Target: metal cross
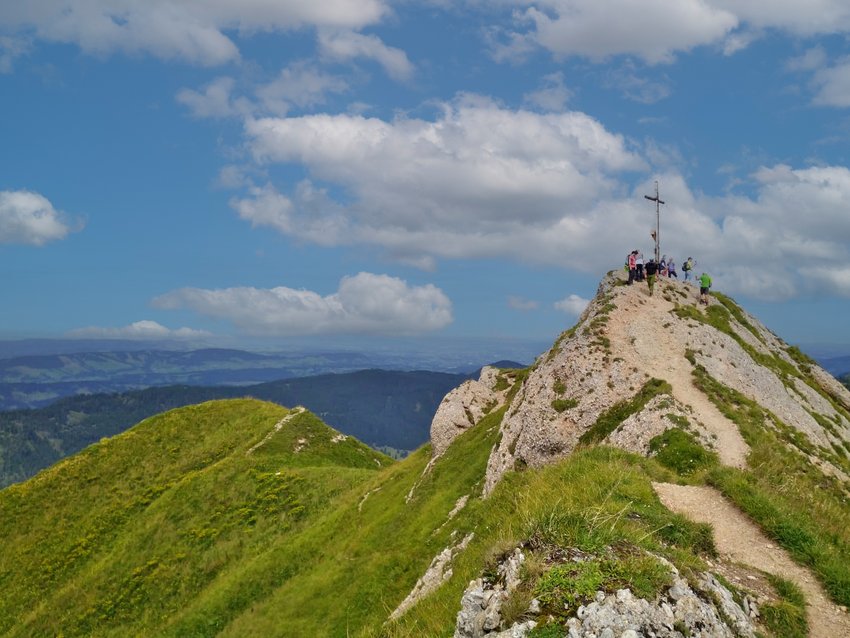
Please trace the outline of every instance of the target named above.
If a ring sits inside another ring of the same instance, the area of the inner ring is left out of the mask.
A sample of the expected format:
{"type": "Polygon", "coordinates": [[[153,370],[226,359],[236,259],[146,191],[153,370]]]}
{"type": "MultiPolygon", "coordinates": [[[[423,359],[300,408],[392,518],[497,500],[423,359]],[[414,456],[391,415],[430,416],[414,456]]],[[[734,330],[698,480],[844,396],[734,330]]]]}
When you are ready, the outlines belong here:
{"type": "Polygon", "coordinates": [[[660,205],[666,203],[659,199],[659,187],[657,179],[655,182],[655,197],[645,195],[645,198],[656,203],[656,225],[655,229],[651,234],[651,235],[655,241],[655,259],[656,263],[660,263],[660,205]]]}

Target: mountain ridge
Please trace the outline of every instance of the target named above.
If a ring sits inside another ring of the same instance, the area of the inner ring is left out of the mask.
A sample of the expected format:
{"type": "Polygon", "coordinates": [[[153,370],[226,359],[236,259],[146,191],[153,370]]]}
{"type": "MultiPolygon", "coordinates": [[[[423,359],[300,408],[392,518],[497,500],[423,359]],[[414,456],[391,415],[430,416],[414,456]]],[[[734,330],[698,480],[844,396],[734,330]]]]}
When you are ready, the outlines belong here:
{"type": "Polygon", "coordinates": [[[18,619],[0,628],[4,635],[306,636],[456,636],[463,638],[634,636],[829,636],[844,630],[850,599],[850,512],[846,474],[850,393],[721,294],[705,310],[694,303],[696,290],[682,283],[660,281],[655,298],[611,272],[582,318],[527,370],[489,369],[445,395],[432,420],[432,441],[402,461],[344,470],[327,458],[340,434],[321,426],[316,416],[248,400],[217,402],[179,409],[147,420],[116,439],[133,459],[107,454],[113,443],[96,445],[25,482],[0,491],[0,537],[9,551],[0,556],[0,585],[7,594],[0,615],[18,619]],[[754,542],[779,552],[819,586],[800,590],[792,574],[734,561],[710,525],[677,513],[679,504],[666,498],[680,489],[689,495],[701,490],[741,514],[738,529],[759,530],[754,542]],[[116,496],[139,507],[116,526],[75,500],[75,494],[116,496]],[[32,605],[33,584],[51,577],[50,605],[32,605]],[[305,465],[301,447],[312,430],[325,444],[305,465]],[[92,455],[110,465],[114,477],[84,469],[92,455]],[[735,455],[725,456],[723,432],[745,443],[735,455]],[[56,535],[36,548],[32,531],[51,529],[56,535]],[[219,458],[204,442],[210,437],[232,453],[219,458]],[[191,422],[177,451],[170,452],[170,438],[191,422]],[[169,480],[158,480],[159,466],[183,468],[169,480]],[[262,512],[267,495],[274,507],[262,512]]]}

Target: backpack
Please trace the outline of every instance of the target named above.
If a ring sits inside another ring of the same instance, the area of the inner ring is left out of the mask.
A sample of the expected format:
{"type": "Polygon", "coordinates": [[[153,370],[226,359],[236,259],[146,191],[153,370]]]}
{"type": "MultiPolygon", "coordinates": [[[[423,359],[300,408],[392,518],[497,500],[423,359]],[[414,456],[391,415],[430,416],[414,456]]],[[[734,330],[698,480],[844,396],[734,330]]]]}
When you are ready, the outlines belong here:
{"type": "Polygon", "coordinates": [[[688,271],[692,269],[692,263],[690,259],[688,259],[682,266],[682,270],[688,271]]]}

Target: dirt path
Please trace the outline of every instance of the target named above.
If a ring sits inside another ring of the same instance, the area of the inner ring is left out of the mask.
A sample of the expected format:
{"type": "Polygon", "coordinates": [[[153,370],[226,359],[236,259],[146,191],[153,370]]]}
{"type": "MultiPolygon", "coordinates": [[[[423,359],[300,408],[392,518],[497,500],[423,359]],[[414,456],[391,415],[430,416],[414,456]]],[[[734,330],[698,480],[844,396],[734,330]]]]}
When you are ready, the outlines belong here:
{"type": "Polygon", "coordinates": [[[850,616],[829,600],[820,584],[811,572],[793,561],[787,553],[764,535],[762,531],[717,491],[710,487],[698,486],[684,486],[654,482],[653,486],[661,501],[667,508],[698,522],[708,523],[713,526],[715,543],[719,552],[736,562],[742,563],[795,582],[802,590],[806,596],[810,634],[811,638],[831,638],[850,637],[850,616]]]}
{"type": "Polygon", "coordinates": [[[667,381],[672,386],[674,398],[693,409],[700,422],[715,440],[716,448],[722,463],[739,468],[746,468],[746,459],[749,449],[736,424],[727,419],[705,395],[692,384],[692,365],[685,357],[681,344],[681,337],[670,333],[664,326],[670,319],[669,311],[673,309],[673,304],[662,299],[658,285],[651,303],[641,303],[649,298],[646,284],[639,283],[632,286],[619,296],[618,305],[624,305],[628,312],[613,314],[608,325],[611,342],[619,346],[615,355],[623,358],[630,365],[646,371],[652,376],[667,381]]]}

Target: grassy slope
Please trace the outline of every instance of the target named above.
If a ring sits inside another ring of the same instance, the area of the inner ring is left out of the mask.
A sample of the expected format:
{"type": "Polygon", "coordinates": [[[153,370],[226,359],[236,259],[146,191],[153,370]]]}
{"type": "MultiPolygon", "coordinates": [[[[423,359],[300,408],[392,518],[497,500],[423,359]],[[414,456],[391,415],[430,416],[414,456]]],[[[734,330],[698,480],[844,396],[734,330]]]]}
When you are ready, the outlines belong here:
{"type": "Polygon", "coordinates": [[[116,435],[147,417],[172,409],[216,399],[226,399],[250,396],[285,406],[299,404],[322,416],[325,422],[373,446],[387,446],[407,450],[415,449],[428,439],[430,419],[445,394],[466,379],[464,375],[422,371],[361,370],[357,372],[306,377],[238,387],[165,386],[115,394],[89,394],[65,398],[41,409],[0,412],[0,488],[18,481],[23,481],[67,455],[72,454],[103,437],[116,435]]]}
{"type": "MultiPolygon", "coordinates": [[[[585,449],[550,467],[508,474],[488,500],[479,499],[487,456],[497,440],[502,411],[494,412],[458,438],[418,487],[410,504],[404,500],[430,458],[428,445],[402,462],[372,472],[371,452],[351,441],[351,449],[328,444],[330,432],[310,414],[298,418],[298,428],[285,428],[249,458],[244,451],[263,437],[285,411],[267,404],[239,400],[189,408],[149,420],[127,435],[93,448],[29,482],[0,493],[0,529],[4,543],[16,527],[3,522],[20,507],[31,509],[17,524],[33,531],[10,539],[10,546],[23,548],[0,557],[0,587],[9,595],[0,601],[0,619],[27,611],[27,625],[0,624],[11,635],[64,635],[267,636],[451,636],[463,588],[502,552],[530,539],[536,547],[576,547],[599,554],[607,547],[643,547],[667,557],[685,570],[701,564],[700,556],[712,550],[709,531],[665,510],[651,489],[650,479],[675,480],[675,476],[654,461],[603,447],[585,449]],[[471,531],[476,537],[454,562],[452,578],[395,623],[383,624],[436,555],[471,531]],[[305,430],[314,431],[316,455],[292,454],[292,447],[305,430]],[[470,493],[470,504],[449,523],[442,525],[459,497],[470,493]],[[201,423],[213,414],[223,430],[239,432],[238,442],[201,423]],[[133,452],[110,465],[113,475],[100,474],[99,456],[111,458],[133,452]],[[177,439],[177,459],[157,467],[154,458],[168,459],[177,439]],[[65,511],[72,497],[79,521],[65,511]],[[46,498],[65,489],[69,499],[46,498]],[[127,437],[132,445],[108,449],[127,437]],[[41,602],[44,580],[51,595],[41,602]],[[346,450],[331,462],[327,455],[346,450]],[[93,508],[100,499],[112,504],[93,508]]],[[[757,506],[767,501],[780,509],[775,537],[788,546],[784,534],[800,520],[805,532],[813,532],[826,560],[799,558],[817,568],[836,600],[841,600],[846,569],[839,570],[835,558],[846,554],[846,533],[825,521],[837,511],[821,498],[820,471],[807,470],[811,484],[796,476],[809,501],[803,502],[793,485],[769,486],[769,475],[780,475],[777,465],[789,464],[784,447],[761,423],[739,423],[754,447],[755,470],[741,473],[715,467],[707,476],[769,529],[757,506]]],[[[612,587],[636,585],[641,570],[623,564],[612,587]]],[[[726,397],[720,401],[744,407],[740,397],[726,397]]],[[[711,398],[720,398],[724,390],[705,388],[711,398]]],[[[706,481],[705,469],[688,480],[706,481]]]]}
{"type": "Polygon", "coordinates": [[[55,635],[123,635],[156,633],[162,622],[192,601],[228,566],[248,560],[270,544],[280,543],[323,511],[334,495],[368,479],[390,460],[353,439],[332,442],[336,433],[308,412],[294,417],[253,454],[246,454],[289,412],[283,407],[251,400],[215,401],[177,410],[144,421],[129,432],[97,444],[28,481],[0,492],[0,537],[6,550],[0,557],[0,633],[12,636],[55,635]],[[300,439],[308,442],[301,452],[292,453],[300,439]]]}
{"type": "Polygon", "coordinates": [[[601,551],[609,543],[623,540],[664,553],[684,565],[698,562],[691,550],[709,550],[712,544],[706,528],[690,523],[661,507],[640,458],[606,448],[587,450],[556,466],[509,475],[489,500],[479,499],[484,471],[503,411],[498,411],[461,436],[418,487],[410,504],[405,503],[405,496],[417,480],[429,457],[427,447],[339,498],[332,509],[291,539],[287,546],[271,548],[250,565],[224,577],[170,624],[168,636],[190,635],[262,636],[434,636],[451,635],[462,591],[471,578],[478,577],[494,547],[534,538],[561,545],[601,551]],[[408,593],[436,555],[472,530],[476,537],[456,561],[453,577],[442,588],[408,612],[400,621],[384,626],[386,618],[408,593]],[[452,521],[443,526],[458,497],[471,493],[470,504],[452,521]],[[234,603],[245,590],[253,594],[234,603]],[[679,549],[661,545],[670,542],[679,549]]]}

